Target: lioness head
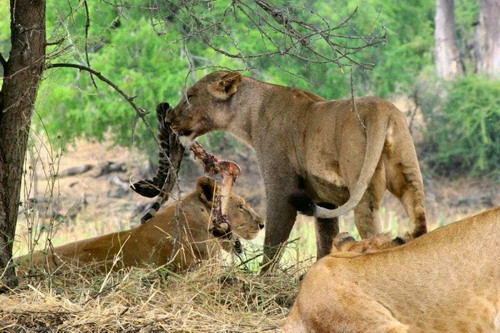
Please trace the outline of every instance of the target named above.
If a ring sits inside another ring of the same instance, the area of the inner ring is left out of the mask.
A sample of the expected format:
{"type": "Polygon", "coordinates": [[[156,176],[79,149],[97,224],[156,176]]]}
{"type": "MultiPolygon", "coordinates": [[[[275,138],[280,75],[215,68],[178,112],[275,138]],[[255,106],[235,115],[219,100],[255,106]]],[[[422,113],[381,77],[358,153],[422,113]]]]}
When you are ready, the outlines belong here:
{"type": "Polygon", "coordinates": [[[216,129],[225,128],[234,117],[234,113],[229,112],[229,105],[228,100],[237,92],[239,87],[242,82],[242,77],[240,73],[236,72],[216,71],[204,77],[187,90],[179,103],[169,113],[166,120],[173,130],[175,132],[182,137],[186,137],[192,140],[201,135],[216,129]]]}
{"type": "MultiPolygon", "coordinates": [[[[231,194],[228,204],[227,214],[230,220],[232,231],[238,236],[248,240],[254,239],[258,233],[264,226],[263,219],[247,204],[243,198],[235,194],[231,194]]],[[[200,199],[211,206],[213,201],[214,196],[219,190],[219,186],[217,185],[215,180],[209,177],[199,177],[196,188],[199,194],[200,199]]]]}

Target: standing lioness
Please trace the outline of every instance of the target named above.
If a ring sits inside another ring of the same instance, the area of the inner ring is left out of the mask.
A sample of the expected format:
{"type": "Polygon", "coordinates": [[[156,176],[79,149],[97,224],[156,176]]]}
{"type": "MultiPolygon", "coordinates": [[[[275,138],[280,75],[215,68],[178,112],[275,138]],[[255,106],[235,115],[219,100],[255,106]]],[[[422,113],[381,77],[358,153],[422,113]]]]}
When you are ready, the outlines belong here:
{"type": "Polygon", "coordinates": [[[322,257],[330,250],[332,238],[338,231],[338,221],[336,217],[354,209],[356,225],[362,237],[369,237],[382,231],[378,219],[378,211],[382,197],[386,188],[401,200],[414,226],[413,235],[417,236],[426,232],[423,184],[414,146],[404,115],[391,103],[374,97],[356,99],[356,113],[350,100],[326,100],[311,93],[298,89],[264,83],[234,72],[217,71],[206,76],[189,88],[180,102],[166,118],[175,132],[191,140],[215,129],[225,129],[251,146],[255,149],[265,183],[267,200],[267,220],[265,240],[265,260],[273,258],[279,245],[286,241],[296,218],[296,210],[288,201],[288,197],[304,189],[316,203],[324,203],[323,207],[312,205],[305,205],[308,211],[316,216],[318,257],[322,257]],[[325,208],[333,205],[341,207],[333,210],[325,208]]]}
{"type": "Polygon", "coordinates": [[[312,266],[303,280],[298,296],[282,330],[287,333],[326,332],[362,333],[409,332],[419,333],[442,332],[500,332],[500,206],[438,229],[404,245],[372,254],[337,252],[323,258],[312,266]]]}

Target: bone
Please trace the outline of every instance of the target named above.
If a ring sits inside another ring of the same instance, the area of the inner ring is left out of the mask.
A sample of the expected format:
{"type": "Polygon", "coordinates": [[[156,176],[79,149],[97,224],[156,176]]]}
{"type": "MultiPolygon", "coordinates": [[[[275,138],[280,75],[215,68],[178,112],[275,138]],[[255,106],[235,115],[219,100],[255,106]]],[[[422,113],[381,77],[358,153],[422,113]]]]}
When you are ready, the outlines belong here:
{"type": "Polygon", "coordinates": [[[240,167],[235,162],[224,160],[220,160],[214,155],[207,152],[198,142],[194,141],[190,144],[190,149],[198,160],[203,164],[205,172],[211,175],[222,174],[222,186],[221,191],[216,193],[214,200],[215,204],[214,214],[212,216],[213,223],[215,228],[214,233],[221,234],[221,236],[231,237],[231,227],[230,222],[227,216],[228,201],[234,184],[241,171],[240,167]]]}

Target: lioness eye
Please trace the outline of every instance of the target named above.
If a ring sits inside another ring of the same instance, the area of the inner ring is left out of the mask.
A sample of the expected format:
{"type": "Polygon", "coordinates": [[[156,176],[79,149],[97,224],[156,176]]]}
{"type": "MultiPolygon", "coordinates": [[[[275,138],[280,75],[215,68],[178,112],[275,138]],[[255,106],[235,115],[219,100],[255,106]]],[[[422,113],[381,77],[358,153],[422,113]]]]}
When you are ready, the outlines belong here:
{"type": "Polygon", "coordinates": [[[194,98],[194,94],[188,94],[187,97],[188,100],[192,98],[193,96],[194,98]]]}

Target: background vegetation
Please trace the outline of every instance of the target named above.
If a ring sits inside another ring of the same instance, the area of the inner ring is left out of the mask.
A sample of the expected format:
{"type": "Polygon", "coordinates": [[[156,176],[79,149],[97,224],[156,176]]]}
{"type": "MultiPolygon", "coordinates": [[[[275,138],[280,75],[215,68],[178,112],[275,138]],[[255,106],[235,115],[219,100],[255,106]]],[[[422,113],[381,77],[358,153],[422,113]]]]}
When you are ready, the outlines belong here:
{"type": "MultiPolygon", "coordinates": [[[[47,0],[48,41],[55,42],[66,36],[62,43],[49,47],[50,62],[66,62],[86,64],[85,51],[87,47],[91,66],[109,78],[135,99],[137,104],[153,111],[158,102],[166,100],[173,104],[177,102],[185,86],[216,68],[246,69],[245,73],[260,79],[310,90],[328,98],[341,98],[350,95],[350,67],[319,64],[307,64],[291,57],[274,56],[254,59],[238,59],[222,56],[201,41],[200,37],[186,38],[194,29],[189,24],[190,15],[197,14],[201,19],[220,16],[231,2],[226,0],[213,2],[207,7],[193,6],[191,14],[174,8],[136,0],[128,0],[118,3],[103,1],[89,2],[90,26],[88,32],[88,43],[85,43],[86,15],[82,2],[47,0]],[[190,68],[196,70],[190,75],[190,68]]],[[[480,175],[495,174],[498,159],[500,106],[497,81],[477,76],[460,79],[456,83],[442,84],[433,73],[435,0],[397,1],[367,0],[326,2],[301,0],[290,3],[282,0],[298,18],[310,16],[312,10],[338,23],[358,8],[344,33],[366,35],[385,32],[387,42],[354,55],[356,61],[374,66],[372,70],[354,66],[353,78],[355,95],[373,94],[384,97],[407,96],[415,101],[425,117],[425,151],[431,153],[431,164],[436,172],[480,175]]],[[[63,146],[80,137],[103,139],[108,138],[121,145],[136,145],[151,152],[157,148],[143,124],[137,122],[135,111],[104,83],[96,80],[97,90],[87,72],[64,68],[47,70],[37,103],[35,129],[44,130],[58,145],[63,146]]],[[[472,48],[480,1],[457,0],[455,6],[458,45],[467,76],[474,73],[474,56],[472,48]]],[[[249,18],[241,15],[230,20],[233,51],[265,52],[268,48],[259,31],[249,29],[249,18]]],[[[9,47],[9,28],[7,20],[0,20],[0,51],[5,54],[9,47]]],[[[7,0],[0,0],[0,15],[7,18],[8,6],[7,0]]],[[[223,134],[216,134],[204,144],[219,144],[223,134]]],[[[224,42],[223,36],[214,36],[213,43],[224,42]]],[[[154,124],[154,114],[147,117],[154,124]]]]}

